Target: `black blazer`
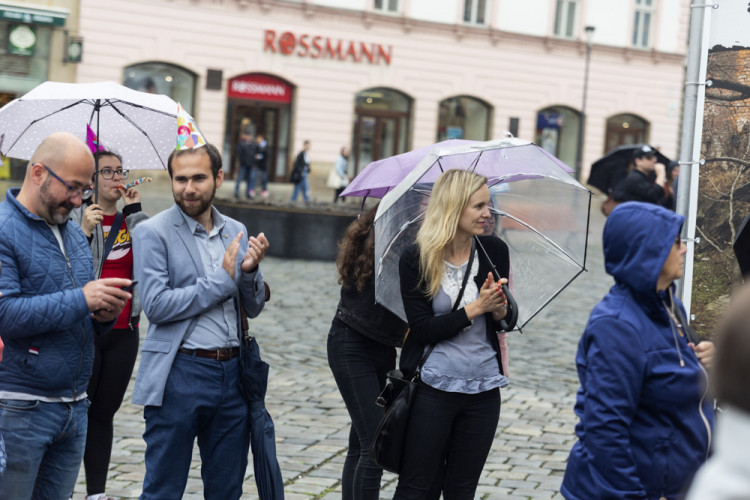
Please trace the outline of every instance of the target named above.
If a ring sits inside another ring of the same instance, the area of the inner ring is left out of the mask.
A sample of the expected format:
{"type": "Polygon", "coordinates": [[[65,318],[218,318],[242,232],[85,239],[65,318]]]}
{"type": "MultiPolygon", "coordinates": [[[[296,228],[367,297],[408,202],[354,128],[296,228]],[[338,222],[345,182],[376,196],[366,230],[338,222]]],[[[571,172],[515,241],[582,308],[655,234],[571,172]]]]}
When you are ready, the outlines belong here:
{"type": "MultiPolygon", "coordinates": [[[[463,307],[444,315],[435,316],[433,310],[433,302],[419,286],[419,253],[417,245],[411,245],[401,256],[399,266],[401,292],[410,330],[402,349],[399,366],[405,376],[410,377],[416,368],[426,345],[431,345],[455,336],[464,328],[471,324],[463,307]]],[[[494,236],[480,236],[479,239],[496,268],[501,277],[507,278],[509,274],[509,253],[506,243],[494,236]]],[[[496,333],[503,332],[498,322],[493,320],[491,313],[486,313],[487,336],[495,350],[501,374],[500,350],[496,333]]],[[[479,248],[479,269],[474,281],[480,288],[492,267],[479,248]]]]}

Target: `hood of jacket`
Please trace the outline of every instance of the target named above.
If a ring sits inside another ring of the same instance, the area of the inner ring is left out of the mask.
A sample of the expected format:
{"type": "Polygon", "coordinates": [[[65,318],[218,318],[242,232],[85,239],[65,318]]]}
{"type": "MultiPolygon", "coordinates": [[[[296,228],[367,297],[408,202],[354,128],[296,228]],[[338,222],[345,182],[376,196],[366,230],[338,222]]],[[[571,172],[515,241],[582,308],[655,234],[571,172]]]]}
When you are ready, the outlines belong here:
{"type": "Polygon", "coordinates": [[[656,290],[658,278],[684,222],[684,217],[657,205],[640,202],[628,202],[619,205],[614,209],[608,218],[603,231],[603,247],[606,271],[620,284],[630,288],[637,299],[645,303],[648,309],[658,308],[661,295],[656,290]]]}

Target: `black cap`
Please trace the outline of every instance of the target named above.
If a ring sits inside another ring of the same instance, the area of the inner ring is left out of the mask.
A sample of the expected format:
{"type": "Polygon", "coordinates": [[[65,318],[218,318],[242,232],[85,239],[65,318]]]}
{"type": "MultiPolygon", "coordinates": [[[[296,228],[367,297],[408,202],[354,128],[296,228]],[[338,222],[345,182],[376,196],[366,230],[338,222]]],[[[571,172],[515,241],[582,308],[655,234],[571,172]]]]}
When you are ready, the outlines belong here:
{"type": "Polygon", "coordinates": [[[633,151],[633,160],[647,156],[656,156],[656,151],[648,145],[642,145],[642,146],[633,151]]]}

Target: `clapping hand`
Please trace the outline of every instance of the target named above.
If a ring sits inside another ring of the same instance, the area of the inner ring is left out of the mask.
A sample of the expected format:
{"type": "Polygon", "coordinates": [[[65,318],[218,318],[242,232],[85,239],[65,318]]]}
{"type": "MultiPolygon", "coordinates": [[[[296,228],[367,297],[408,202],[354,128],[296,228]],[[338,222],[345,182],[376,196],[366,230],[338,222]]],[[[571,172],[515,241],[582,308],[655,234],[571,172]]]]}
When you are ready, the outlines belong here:
{"type": "MultiPolygon", "coordinates": [[[[253,272],[262,260],[269,246],[268,240],[262,232],[256,237],[250,237],[248,241],[248,249],[243,259],[240,267],[242,271],[246,273],[253,272]]],[[[235,276],[235,265],[240,244],[243,234],[241,231],[233,240],[227,248],[224,257],[222,265],[233,280],[235,276]]]]}

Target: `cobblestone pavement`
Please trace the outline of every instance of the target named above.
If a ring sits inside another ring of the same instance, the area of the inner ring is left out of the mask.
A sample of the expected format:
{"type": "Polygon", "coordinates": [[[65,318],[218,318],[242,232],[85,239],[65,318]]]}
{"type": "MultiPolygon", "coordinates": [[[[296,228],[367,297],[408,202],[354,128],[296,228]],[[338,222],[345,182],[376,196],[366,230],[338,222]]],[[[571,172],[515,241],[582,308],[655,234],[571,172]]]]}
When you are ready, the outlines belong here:
{"type": "MultiPolygon", "coordinates": [[[[327,364],[326,337],[338,298],[334,263],[268,258],[262,264],[264,276],[272,287],[273,295],[264,312],[250,324],[259,341],[263,356],[272,365],[266,405],[275,422],[278,454],[283,473],[287,499],[340,499],[340,475],[345,457],[350,420],[327,364]]],[[[559,488],[568,452],[574,440],[573,430],[576,420],[572,410],[578,384],[574,361],[577,342],[591,309],[611,285],[611,279],[604,273],[601,251],[601,233],[603,219],[594,200],[589,238],[587,270],[526,327],[523,335],[515,334],[509,339],[511,386],[502,391],[502,406],[499,427],[480,481],[477,497],[484,499],[560,499],[559,488]]],[[[137,498],[140,493],[144,471],[143,456],[144,452],[142,408],[130,403],[132,384],[115,419],[115,439],[107,488],[108,495],[120,498],[137,498]]],[[[172,204],[167,183],[144,186],[144,208],[152,214],[172,204]]],[[[191,500],[202,498],[199,455],[196,445],[185,498],[191,500]]],[[[396,475],[385,473],[380,498],[391,498],[395,490],[396,475]]],[[[249,465],[243,498],[258,498],[249,465]]],[[[286,200],[291,185],[277,185],[271,195],[286,200]]],[[[82,469],[74,498],[85,498],[85,478],[82,469]]],[[[217,196],[232,197],[233,181],[222,186],[217,196]]]]}

